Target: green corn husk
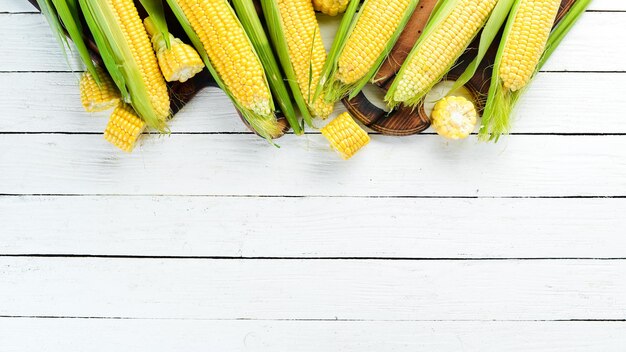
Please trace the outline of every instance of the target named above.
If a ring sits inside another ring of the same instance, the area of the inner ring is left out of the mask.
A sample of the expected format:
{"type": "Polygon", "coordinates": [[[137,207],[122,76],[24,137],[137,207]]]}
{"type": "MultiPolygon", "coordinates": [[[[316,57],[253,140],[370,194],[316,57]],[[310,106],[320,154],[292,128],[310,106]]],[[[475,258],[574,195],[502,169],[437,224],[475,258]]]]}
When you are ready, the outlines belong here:
{"type": "MultiPolygon", "coordinates": [[[[262,116],[242,106],[233,95],[219,75],[213,65],[202,43],[189,22],[182,9],[178,4],[176,0],[167,0],[168,4],[203,60],[207,68],[218,85],[227,95],[253,129],[261,136],[273,144],[272,138],[281,134],[282,130],[278,123],[275,115],[269,116],[262,116]]],[[[270,102],[272,110],[275,109],[273,100],[270,96],[270,102]]]]}
{"type": "Polygon", "coordinates": [[[66,36],[66,32],[74,43],[82,63],[94,78],[99,85],[100,79],[99,74],[92,60],[88,49],[83,37],[83,30],[80,18],[77,0],[37,0],[38,5],[59,42],[69,66],[69,60],[67,54],[67,48],[71,48],[66,36]]]}
{"type": "MultiPolygon", "coordinates": [[[[347,41],[358,21],[359,17],[364,11],[361,11],[355,16],[359,1],[357,0],[351,0],[334,41],[322,73],[322,77],[316,91],[316,97],[322,94],[327,102],[333,103],[347,96],[350,99],[354,98],[363,88],[374,77],[389,54],[412,15],[420,0],[411,0],[409,5],[398,26],[391,37],[386,46],[366,75],[355,83],[346,85],[339,81],[336,77],[338,61],[347,41]]],[[[368,6],[368,0],[365,0],[361,8],[368,6]]]]}
{"type": "Polygon", "coordinates": [[[121,28],[116,24],[116,20],[112,11],[103,1],[95,0],[79,0],[83,14],[93,36],[107,70],[120,91],[124,101],[131,104],[139,116],[145,121],[147,125],[163,133],[169,132],[165,121],[158,115],[151,104],[149,92],[141,76],[139,68],[128,46],[121,28]]]}
{"type": "MultiPolygon", "coordinates": [[[[492,141],[497,142],[501,135],[508,133],[510,126],[510,115],[516,103],[526,90],[528,86],[518,91],[512,92],[505,89],[500,78],[499,73],[500,64],[506,40],[502,39],[499,48],[493,69],[490,87],[479,133],[479,139],[485,141],[492,141]]],[[[578,0],[553,30],[550,35],[542,56],[536,68],[536,72],[539,71],[560,43],[565,36],[585,11],[592,0],[578,0]]],[[[512,26],[514,12],[520,0],[516,0],[504,32],[502,38],[506,38],[512,26]]]]}
{"type": "MultiPolygon", "coordinates": [[[[412,58],[419,53],[422,45],[440,25],[456,8],[461,0],[444,0],[437,3],[422,33],[406,59],[386,95],[385,100],[391,109],[400,104],[413,107],[421,103],[423,99],[430,90],[445,77],[446,73],[454,66],[455,62],[458,58],[448,64],[447,68],[441,75],[431,82],[429,87],[425,88],[415,96],[408,100],[403,102],[394,99],[399,84],[412,58]]],[[[484,31],[480,41],[480,45],[486,52],[502,24],[505,20],[511,5],[514,0],[500,0],[496,4],[484,23],[485,27],[489,25],[496,33],[492,36],[488,33],[484,31]]],[[[466,43],[467,48],[473,39],[466,43]]],[[[477,66],[480,60],[477,55],[477,66]]],[[[484,56],[484,51],[478,54],[484,56]]],[[[473,34],[477,35],[479,31],[473,34]]]]}
{"type": "Polygon", "coordinates": [[[279,106],[293,130],[295,134],[300,135],[304,132],[292,103],[290,95],[282,75],[281,71],[263,27],[259,18],[252,0],[233,0],[232,2],[236,12],[258,55],[266,71],[266,75],[272,91],[275,96],[276,102],[279,106]]]}
{"type": "Polygon", "coordinates": [[[169,32],[166,19],[162,0],[140,0],[141,4],[146,11],[152,22],[159,32],[161,33],[162,37],[165,41],[167,49],[171,49],[169,32]]]}

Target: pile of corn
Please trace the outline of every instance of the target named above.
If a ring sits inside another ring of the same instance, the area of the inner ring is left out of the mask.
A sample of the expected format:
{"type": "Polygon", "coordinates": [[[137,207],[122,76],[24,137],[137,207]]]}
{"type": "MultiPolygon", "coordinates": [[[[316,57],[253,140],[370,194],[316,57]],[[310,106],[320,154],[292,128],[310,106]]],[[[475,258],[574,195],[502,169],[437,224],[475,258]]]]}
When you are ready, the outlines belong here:
{"type": "MultiPolygon", "coordinates": [[[[332,115],[336,103],[343,98],[353,99],[372,80],[389,55],[414,12],[420,10],[417,0],[257,0],[263,10],[258,12],[251,0],[36,0],[55,33],[64,42],[67,35],[74,43],[86,69],[80,81],[81,102],[87,112],[113,110],[103,135],[113,146],[131,152],[147,127],[167,134],[173,98],[169,82],[186,82],[206,68],[232,101],[248,125],[260,136],[270,141],[285,133],[278,117],[284,115],[295,134],[302,134],[306,126],[315,128],[314,118],[325,119],[332,115]],[[325,48],[315,11],[331,16],[344,14],[329,52],[325,48]],[[101,60],[95,63],[84,39],[87,31],[94,38],[101,60]],[[168,27],[181,27],[187,36],[176,39],[168,27]],[[172,11],[177,21],[168,23],[165,11],[172,11]]],[[[591,1],[578,0],[559,24],[554,26],[561,0],[438,0],[429,20],[389,88],[384,99],[392,110],[403,106],[415,108],[424,104],[432,90],[457,64],[468,66],[455,87],[463,86],[474,74],[494,40],[500,41],[484,111],[470,99],[448,94],[436,99],[430,118],[433,129],[442,136],[451,139],[463,139],[473,133],[482,116],[478,137],[484,140],[496,140],[508,131],[513,107],[538,70],[591,1]],[[469,63],[459,60],[473,41],[479,43],[479,49],[469,63]]],[[[368,133],[347,113],[342,113],[321,129],[321,133],[345,160],[371,141],[368,133]]]]}

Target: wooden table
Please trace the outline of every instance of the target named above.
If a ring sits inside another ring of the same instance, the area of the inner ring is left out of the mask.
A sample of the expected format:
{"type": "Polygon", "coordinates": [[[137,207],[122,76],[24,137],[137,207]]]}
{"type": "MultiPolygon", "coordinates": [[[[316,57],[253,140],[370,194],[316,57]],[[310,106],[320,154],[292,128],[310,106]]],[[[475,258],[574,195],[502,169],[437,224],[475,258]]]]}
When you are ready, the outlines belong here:
{"type": "Polygon", "coordinates": [[[351,161],[340,161],[318,133],[283,137],[277,150],[244,129],[224,95],[216,89],[207,89],[172,122],[172,136],[147,136],[131,156],[114,150],[102,138],[107,113],[92,116],[81,111],[77,81],[79,73],[70,72],[42,16],[21,0],[0,0],[0,220],[0,351],[534,351],[625,351],[626,342],[626,1],[596,0],[536,80],[519,107],[513,134],[494,144],[478,143],[474,138],[458,143],[446,142],[431,132],[405,139],[373,135],[371,144],[351,161]]]}

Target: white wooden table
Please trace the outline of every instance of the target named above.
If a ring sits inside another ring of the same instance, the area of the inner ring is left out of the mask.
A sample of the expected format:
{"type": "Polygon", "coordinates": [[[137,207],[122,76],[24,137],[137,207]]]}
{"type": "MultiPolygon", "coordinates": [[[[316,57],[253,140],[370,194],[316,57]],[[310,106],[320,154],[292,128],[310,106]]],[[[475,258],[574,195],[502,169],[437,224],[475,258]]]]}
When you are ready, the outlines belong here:
{"type": "Polygon", "coordinates": [[[338,160],[318,133],[284,137],[278,150],[248,133],[221,92],[208,88],[175,118],[170,137],[148,136],[131,156],[116,151],[101,138],[107,115],[91,116],[80,110],[76,73],[71,73],[41,15],[23,0],[0,0],[0,236],[0,351],[626,351],[626,35],[626,1],[597,0],[546,67],[520,105],[513,133],[496,145],[475,142],[449,143],[430,132],[415,137],[395,138],[374,135],[370,146],[348,163],[338,160]]]}

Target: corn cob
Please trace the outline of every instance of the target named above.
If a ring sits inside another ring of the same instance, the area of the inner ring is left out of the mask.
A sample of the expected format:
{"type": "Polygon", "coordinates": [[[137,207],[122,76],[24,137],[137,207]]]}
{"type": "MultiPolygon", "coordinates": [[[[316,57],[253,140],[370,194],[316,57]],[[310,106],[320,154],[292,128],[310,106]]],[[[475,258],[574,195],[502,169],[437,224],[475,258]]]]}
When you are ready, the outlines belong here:
{"type": "Polygon", "coordinates": [[[184,43],[179,39],[168,33],[170,46],[169,47],[161,32],[159,32],[150,17],[144,18],[144,25],[151,38],[152,44],[157,56],[157,59],[162,73],[167,82],[178,81],[185,82],[204,69],[204,64],[199,55],[193,47],[184,43]]]}
{"type": "Polygon", "coordinates": [[[516,91],[525,87],[535,72],[538,63],[543,53],[561,2],[557,0],[521,0],[519,7],[516,11],[511,29],[505,40],[499,71],[504,87],[511,91],[516,91]]]}
{"type": "Polygon", "coordinates": [[[167,87],[160,70],[148,36],[133,0],[80,0],[81,8],[108,70],[121,92],[125,102],[131,103],[139,116],[150,126],[162,132],[166,130],[166,120],[170,114],[170,102],[167,87]]]}
{"type": "Polygon", "coordinates": [[[346,9],[348,5],[349,0],[313,0],[312,2],[316,11],[319,11],[327,15],[334,16],[338,14],[343,13],[346,9]]]}
{"type": "Polygon", "coordinates": [[[274,111],[274,105],[263,67],[256,52],[237,17],[227,0],[167,0],[181,22],[214,77],[232,99],[252,128],[265,138],[270,139],[281,134],[282,130],[276,119],[274,111]]]}
{"type": "Polygon", "coordinates": [[[84,108],[88,112],[95,112],[107,110],[116,107],[120,102],[120,95],[119,91],[111,79],[102,68],[98,67],[96,68],[100,83],[98,83],[93,75],[88,70],[83,74],[80,81],[80,86],[81,102],[84,108]]]}
{"type": "Polygon", "coordinates": [[[332,47],[322,74],[321,82],[316,91],[316,95],[323,94],[325,101],[334,102],[346,96],[352,98],[372,79],[391,50],[418,3],[418,0],[366,0],[362,6],[356,18],[352,18],[360,1],[352,0],[349,5],[332,47]]]}
{"type": "Polygon", "coordinates": [[[105,130],[104,135],[105,139],[115,146],[124,151],[131,152],[135,146],[136,142],[146,126],[145,122],[138,116],[130,105],[126,104],[121,104],[116,107],[111,115],[105,130]]]}
{"type": "Polygon", "coordinates": [[[477,112],[473,103],[461,96],[449,96],[439,100],[435,105],[431,117],[431,125],[439,135],[451,139],[463,139],[470,135],[474,130],[477,120],[477,112]]]}
{"type": "Polygon", "coordinates": [[[406,106],[414,106],[421,102],[424,97],[445,75],[463,53],[486,21],[498,0],[457,0],[453,6],[446,9],[441,21],[433,24],[432,30],[424,33],[402,66],[385,99],[392,108],[403,102],[406,106]]]}
{"type": "Polygon", "coordinates": [[[325,103],[322,96],[314,99],[315,92],[326,58],[326,52],[323,44],[319,26],[310,0],[266,0],[262,2],[268,20],[267,22],[274,42],[280,58],[293,92],[295,99],[299,106],[302,114],[307,118],[307,111],[315,117],[327,118],[332,112],[334,103],[325,103]]]}
{"type": "Polygon", "coordinates": [[[363,147],[369,143],[370,139],[369,135],[353,120],[349,113],[345,112],[337,117],[320,130],[322,134],[330,143],[332,148],[336,150],[342,157],[345,161],[350,158],[363,147]]]}

